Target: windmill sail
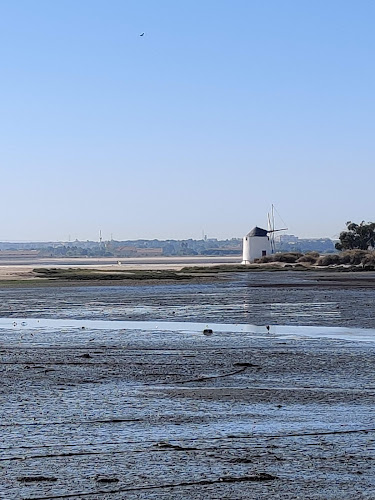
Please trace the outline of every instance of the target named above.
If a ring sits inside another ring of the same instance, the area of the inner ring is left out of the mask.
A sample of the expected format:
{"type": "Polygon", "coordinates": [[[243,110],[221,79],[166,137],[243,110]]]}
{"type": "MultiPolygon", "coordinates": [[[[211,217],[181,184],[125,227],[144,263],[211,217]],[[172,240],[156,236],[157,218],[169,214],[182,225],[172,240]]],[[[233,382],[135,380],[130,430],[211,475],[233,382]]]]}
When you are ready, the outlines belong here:
{"type": "Polygon", "coordinates": [[[280,219],[284,225],[285,226],[286,226],[285,222],[283,220],[274,205],[272,203],[271,208],[271,212],[267,214],[268,220],[268,229],[269,237],[270,241],[271,251],[272,254],[276,253],[275,236],[275,232],[283,231],[288,229],[289,228],[285,227],[278,229],[275,228],[275,211],[276,211],[280,219]]]}

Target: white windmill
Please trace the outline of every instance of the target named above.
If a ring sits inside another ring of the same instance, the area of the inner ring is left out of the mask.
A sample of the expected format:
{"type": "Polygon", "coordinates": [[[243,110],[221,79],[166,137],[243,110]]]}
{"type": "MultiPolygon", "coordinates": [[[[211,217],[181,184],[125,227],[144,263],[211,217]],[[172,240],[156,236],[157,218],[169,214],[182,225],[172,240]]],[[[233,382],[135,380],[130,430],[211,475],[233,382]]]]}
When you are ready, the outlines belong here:
{"type": "Polygon", "coordinates": [[[271,213],[268,214],[268,230],[255,226],[243,239],[243,257],[242,264],[246,265],[251,263],[256,259],[275,253],[275,248],[274,233],[280,231],[286,230],[288,228],[275,229],[274,215],[275,207],[272,205],[271,213]]]}

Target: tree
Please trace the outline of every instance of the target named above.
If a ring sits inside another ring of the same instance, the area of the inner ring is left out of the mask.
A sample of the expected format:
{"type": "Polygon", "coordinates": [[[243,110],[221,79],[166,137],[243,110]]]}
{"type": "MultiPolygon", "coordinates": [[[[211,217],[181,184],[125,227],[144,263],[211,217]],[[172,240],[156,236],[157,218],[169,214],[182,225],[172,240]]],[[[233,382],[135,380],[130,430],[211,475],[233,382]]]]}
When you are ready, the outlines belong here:
{"type": "Polygon", "coordinates": [[[366,223],[363,221],[359,224],[348,221],[346,224],[347,230],[340,233],[339,240],[341,241],[335,244],[336,250],[345,250],[356,249],[367,250],[371,247],[375,247],[375,223],[371,222],[366,223]]]}

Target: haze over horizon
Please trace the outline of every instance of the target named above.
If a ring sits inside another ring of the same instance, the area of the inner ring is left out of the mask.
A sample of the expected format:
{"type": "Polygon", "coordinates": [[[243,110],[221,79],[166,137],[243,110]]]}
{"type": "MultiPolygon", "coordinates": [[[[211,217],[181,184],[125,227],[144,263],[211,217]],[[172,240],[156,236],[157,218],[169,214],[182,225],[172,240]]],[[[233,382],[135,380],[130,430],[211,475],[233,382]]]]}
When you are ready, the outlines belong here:
{"type": "Polygon", "coordinates": [[[274,203],[291,233],[303,237],[336,237],[345,227],[345,221],[375,220],[371,206],[375,176],[374,118],[375,114],[374,20],[375,4],[368,0],[299,2],[295,0],[259,2],[245,0],[217,1],[86,0],[57,2],[17,0],[0,4],[1,106],[0,150],[2,182],[0,240],[37,241],[97,240],[100,228],[104,239],[174,239],[201,238],[203,228],[208,237],[223,239],[243,236],[255,225],[266,227],[270,203],[274,203]]]}

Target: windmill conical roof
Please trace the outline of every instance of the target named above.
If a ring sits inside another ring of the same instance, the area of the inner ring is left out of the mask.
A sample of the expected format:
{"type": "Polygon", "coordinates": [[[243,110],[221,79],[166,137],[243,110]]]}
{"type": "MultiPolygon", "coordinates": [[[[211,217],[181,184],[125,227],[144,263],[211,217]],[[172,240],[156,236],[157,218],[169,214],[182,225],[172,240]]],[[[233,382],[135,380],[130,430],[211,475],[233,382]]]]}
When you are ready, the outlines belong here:
{"type": "Polygon", "coordinates": [[[253,237],[255,236],[260,237],[258,236],[263,237],[267,236],[268,232],[268,231],[257,226],[256,226],[245,236],[249,237],[253,237]]]}

